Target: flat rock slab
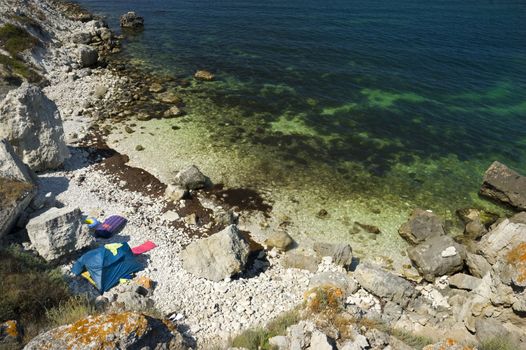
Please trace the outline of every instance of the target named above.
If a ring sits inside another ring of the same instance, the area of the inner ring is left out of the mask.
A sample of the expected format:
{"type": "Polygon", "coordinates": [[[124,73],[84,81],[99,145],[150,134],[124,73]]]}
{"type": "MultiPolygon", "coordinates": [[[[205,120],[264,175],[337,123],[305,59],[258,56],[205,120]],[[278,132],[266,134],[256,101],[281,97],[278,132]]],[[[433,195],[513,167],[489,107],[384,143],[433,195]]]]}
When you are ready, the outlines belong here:
{"type": "Polygon", "coordinates": [[[26,227],[31,243],[42,257],[48,261],[55,260],[87,247],[94,243],[95,239],[89,232],[87,226],[83,224],[80,208],[67,208],[52,208],[41,214],[31,219],[26,227]]]}
{"type": "Polygon", "coordinates": [[[364,289],[373,294],[379,297],[390,300],[402,306],[406,306],[412,299],[418,295],[418,291],[413,286],[410,282],[398,276],[375,265],[367,263],[358,264],[353,276],[364,289]]]}
{"type": "Polygon", "coordinates": [[[346,267],[351,265],[353,256],[352,255],[352,249],[350,245],[342,243],[338,244],[325,243],[321,242],[316,242],[313,246],[314,251],[321,257],[331,257],[333,262],[338,265],[346,267]]]}
{"type": "Polygon", "coordinates": [[[408,249],[408,255],[419,271],[426,280],[430,282],[434,281],[435,277],[452,274],[459,271],[463,268],[466,255],[465,247],[457,243],[450,236],[435,236],[416,246],[408,249]]]}
{"type": "Polygon", "coordinates": [[[480,190],[480,194],[495,200],[509,205],[520,210],[526,210],[526,177],[521,175],[510,169],[505,165],[499,162],[495,161],[485,172],[482,185],[480,190]]]}

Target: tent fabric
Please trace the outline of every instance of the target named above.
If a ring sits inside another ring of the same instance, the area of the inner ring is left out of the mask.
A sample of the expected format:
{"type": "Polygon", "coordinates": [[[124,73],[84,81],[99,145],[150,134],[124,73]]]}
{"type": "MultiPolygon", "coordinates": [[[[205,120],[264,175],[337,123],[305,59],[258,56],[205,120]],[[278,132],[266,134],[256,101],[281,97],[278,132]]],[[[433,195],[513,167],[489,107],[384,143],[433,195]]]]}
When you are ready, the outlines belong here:
{"type": "Polygon", "coordinates": [[[111,244],[91,250],[80,257],[74,264],[71,271],[74,275],[79,276],[86,270],[89,274],[96,288],[102,293],[110,289],[114,286],[118,284],[120,279],[143,269],[142,265],[138,261],[127,243],[111,244]]]}
{"type": "Polygon", "coordinates": [[[153,242],[151,241],[146,241],[146,242],[138,246],[134,247],[131,249],[134,255],[139,255],[149,251],[153,249],[158,246],[153,242]]]}
{"type": "Polygon", "coordinates": [[[108,238],[118,231],[123,228],[127,221],[124,217],[118,215],[114,215],[107,218],[104,222],[100,224],[95,227],[95,236],[102,238],[108,238]]]}

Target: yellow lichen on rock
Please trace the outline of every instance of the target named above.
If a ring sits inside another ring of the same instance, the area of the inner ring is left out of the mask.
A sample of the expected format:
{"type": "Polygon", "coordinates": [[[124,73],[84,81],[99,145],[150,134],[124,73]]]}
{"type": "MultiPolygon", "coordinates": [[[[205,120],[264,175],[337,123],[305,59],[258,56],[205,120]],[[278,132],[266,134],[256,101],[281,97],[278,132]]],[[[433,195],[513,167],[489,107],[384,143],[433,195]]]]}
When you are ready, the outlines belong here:
{"type": "Polygon", "coordinates": [[[513,265],[517,272],[516,277],[516,281],[521,284],[526,282],[526,242],[522,242],[509,251],[506,257],[509,264],[513,265]]]}

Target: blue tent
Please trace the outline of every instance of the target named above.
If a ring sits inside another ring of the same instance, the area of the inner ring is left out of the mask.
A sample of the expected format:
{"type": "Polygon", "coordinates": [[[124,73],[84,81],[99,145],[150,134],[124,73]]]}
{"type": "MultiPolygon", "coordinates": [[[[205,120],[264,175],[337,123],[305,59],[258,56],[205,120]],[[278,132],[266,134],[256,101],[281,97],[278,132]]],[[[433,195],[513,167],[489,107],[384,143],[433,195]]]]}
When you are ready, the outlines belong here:
{"type": "Polygon", "coordinates": [[[127,243],[114,243],[89,251],[80,257],[74,264],[71,272],[77,276],[82,275],[92,282],[101,293],[103,293],[119,283],[120,279],[133,273],[142,270],[142,266],[137,260],[127,243]],[[85,275],[86,270],[90,275],[85,275]]]}

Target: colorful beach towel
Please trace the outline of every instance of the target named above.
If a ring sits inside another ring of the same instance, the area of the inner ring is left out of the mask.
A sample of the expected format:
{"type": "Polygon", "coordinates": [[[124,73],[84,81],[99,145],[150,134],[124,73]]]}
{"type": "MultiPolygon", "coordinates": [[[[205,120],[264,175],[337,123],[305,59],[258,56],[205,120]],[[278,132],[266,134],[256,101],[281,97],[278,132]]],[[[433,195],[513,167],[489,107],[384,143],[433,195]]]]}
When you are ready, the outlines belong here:
{"type": "Polygon", "coordinates": [[[158,246],[156,246],[156,244],[151,241],[147,241],[141,245],[135,247],[131,249],[133,253],[133,254],[137,255],[142,254],[151,250],[158,246]]]}
{"type": "Polygon", "coordinates": [[[108,238],[123,228],[127,221],[123,216],[114,215],[107,218],[103,223],[96,226],[95,231],[95,236],[102,238],[108,238]]]}

